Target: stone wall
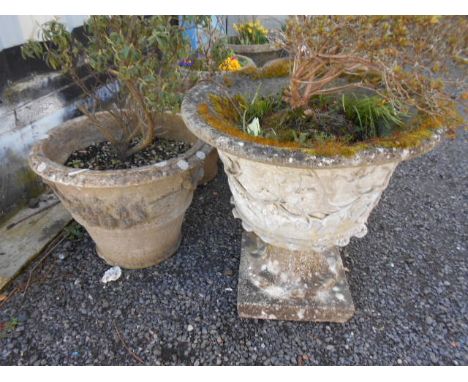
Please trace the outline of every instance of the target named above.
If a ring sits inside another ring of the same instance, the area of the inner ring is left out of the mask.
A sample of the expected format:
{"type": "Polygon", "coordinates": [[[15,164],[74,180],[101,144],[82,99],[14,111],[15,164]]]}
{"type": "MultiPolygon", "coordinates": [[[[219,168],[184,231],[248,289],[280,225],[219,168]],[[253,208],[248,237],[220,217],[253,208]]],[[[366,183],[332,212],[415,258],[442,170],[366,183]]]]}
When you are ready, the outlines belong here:
{"type": "Polygon", "coordinates": [[[27,156],[33,143],[46,136],[50,129],[73,117],[78,114],[75,103],[79,93],[67,80],[57,73],[50,72],[36,75],[32,74],[24,79],[13,83],[5,87],[1,95],[0,114],[0,220],[6,215],[15,210],[30,198],[35,196],[43,190],[42,182],[29,168],[27,162],[27,156]]]}

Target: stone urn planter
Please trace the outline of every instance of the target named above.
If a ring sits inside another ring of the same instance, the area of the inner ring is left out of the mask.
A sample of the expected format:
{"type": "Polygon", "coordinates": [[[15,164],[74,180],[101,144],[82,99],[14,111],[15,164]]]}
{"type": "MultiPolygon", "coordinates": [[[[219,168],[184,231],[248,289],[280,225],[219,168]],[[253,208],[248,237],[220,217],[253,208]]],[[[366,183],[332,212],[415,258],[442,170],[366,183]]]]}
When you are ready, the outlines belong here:
{"type": "MultiPolygon", "coordinates": [[[[87,117],[80,117],[69,121],[52,131],[48,137],[33,146],[29,159],[30,166],[54,191],[77,222],[84,226],[96,244],[97,252],[107,263],[127,268],[143,268],[157,264],[175,253],[181,241],[181,227],[184,215],[192,200],[193,192],[204,173],[203,167],[206,158],[212,155],[212,149],[187,131],[181,119],[175,115],[167,115],[158,128],[157,134],[166,138],[180,139],[192,143],[192,147],[184,154],[166,161],[133,169],[97,171],[71,168],[63,165],[72,152],[104,139],[93,125],[89,123],[87,117]]],[[[102,112],[95,115],[105,123],[108,116],[102,112]]]]}
{"type": "Polygon", "coordinates": [[[282,48],[277,47],[273,44],[267,43],[269,44],[256,44],[252,45],[232,44],[228,44],[227,47],[232,50],[237,54],[242,55],[248,57],[253,60],[253,61],[259,68],[269,61],[274,59],[284,57],[286,54],[282,48]]]}
{"type": "Polygon", "coordinates": [[[354,306],[338,248],[348,245],[351,237],[360,238],[367,234],[366,221],[388,184],[393,172],[400,162],[431,150],[440,140],[442,131],[435,131],[433,136],[412,149],[366,149],[353,156],[322,157],[310,154],[306,150],[266,145],[254,140],[243,140],[213,126],[200,112],[200,105],[210,105],[210,94],[242,94],[252,97],[257,90],[263,95],[274,94],[288,83],[288,78],[277,78],[254,81],[240,75],[228,89],[220,82],[216,84],[200,83],[188,93],[182,105],[182,115],[189,129],[202,140],[216,147],[223,163],[231,191],[234,216],[241,219],[244,228],[239,275],[237,308],[241,317],[268,319],[345,322],[354,314],[354,306]]]}

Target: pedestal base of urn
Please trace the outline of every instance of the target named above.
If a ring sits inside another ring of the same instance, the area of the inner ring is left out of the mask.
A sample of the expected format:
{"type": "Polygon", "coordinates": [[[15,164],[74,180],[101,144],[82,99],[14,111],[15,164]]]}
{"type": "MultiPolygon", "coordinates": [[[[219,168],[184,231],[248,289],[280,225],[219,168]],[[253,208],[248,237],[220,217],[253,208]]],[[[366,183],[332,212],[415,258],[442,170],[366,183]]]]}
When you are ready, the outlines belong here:
{"type": "Polygon", "coordinates": [[[346,322],[354,315],[354,306],[338,248],[334,247],[322,253],[310,251],[293,251],[273,246],[265,243],[256,234],[249,232],[244,232],[242,238],[242,249],[239,273],[238,296],[237,305],[239,316],[248,318],[307,321],[346,322]]]}

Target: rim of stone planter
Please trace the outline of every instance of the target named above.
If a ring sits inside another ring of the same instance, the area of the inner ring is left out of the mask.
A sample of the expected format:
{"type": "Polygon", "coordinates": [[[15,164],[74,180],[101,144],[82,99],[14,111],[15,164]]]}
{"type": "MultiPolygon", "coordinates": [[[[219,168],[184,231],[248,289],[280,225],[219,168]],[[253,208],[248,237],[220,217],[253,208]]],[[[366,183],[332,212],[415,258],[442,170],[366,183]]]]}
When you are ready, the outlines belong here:
{"type": "Polygon", "coordinates": [[[249,54],[254,53],[258,53],[273,52],[282,50],[282,48],[275,45],[271,43],[267,43],[265,44],[253,44],[249,45],[239,44],[227,44],[227,49],[231,49],[235,52],[237,51],[240,53],[247,53],[249,54]]]}
{"type": "MultiPolygon", "coordinates": [[[[28,160],[31,168],[41,177],[50,182],[81,187],[96,187],[100,188],[125,187],[153,182],[154,180],[174,175],[180,172],[194,169],[198,166],[202,166],[204,160],[212,148],[200,140],[196,141],[191,148],[184,153],[171,159],[144,166],[128,169],[106,170],[76,169],[62,165],[70,154],[77,149],[83,148],[95,142],[97,133],[93,136],[87,136],[85,130],[82,134],[81,147],[75,147],[69,140],[70,129],[80,129],[88,117],[82,116],[70,120],[53,129],[48,136],[37,143],[31,149],[28,160]],[[59,144],[60,152],[51,156],[51,150],[59,144]]],[[[96,113],[96,118],[104,118],[106,111],[96,113]]]]}
{"type": "Polygon", "coordinates": [[[352,156],[337,155],[333,156],[320,156],[312,154],[305,149],[297,148],[274,146],[240,139],[224,132],[212,126],[199,114],[198,107],[202,104],[211,104],[209,94],[247,94],[253,96],[257,90],[260,94],[271,94],[288,84],[289,79],[285,77],[281,78],[271,78],[255,80],[246,75],[238,74],[233,74],[228,87],[219,79],[208,82],[202,82],[194,86],[186,95],[182,103],[181,114],[187,126],[197,137],[211,145],[228,153],[259,162],[297,168],[304,168],[317,167],[324,168],[360,166],[367,163],[378,164],[407,160],[424,154],[430,151],[441,141],[446,128],[434,129],[431,137],[422,141],[417,146],[408,148],[394,148],[374,147],[362,150],[352,156]]]}

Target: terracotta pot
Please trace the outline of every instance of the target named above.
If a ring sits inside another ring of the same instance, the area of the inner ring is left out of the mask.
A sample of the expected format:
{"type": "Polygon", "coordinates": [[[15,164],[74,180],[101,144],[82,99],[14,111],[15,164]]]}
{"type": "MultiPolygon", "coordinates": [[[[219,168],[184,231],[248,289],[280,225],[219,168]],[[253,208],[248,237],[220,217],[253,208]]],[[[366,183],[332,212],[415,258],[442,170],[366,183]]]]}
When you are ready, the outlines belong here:
{"type": "Polygon", "coordinates": [[[402,161],[431,150],[440,140],[442,131],[435,132],[432,138],[411,149],[392,149],[376,148],[363,151],[353,157],[321,157],[312,155],[303,150],[264,145],[250,141],[244,141],[229,135],[209,125],[198,112],[198,104],[210,104],[209,94],[243,93],[252,96],[258,89],[263,95],[276,93],[288,83],[288,79],[273,79],[254,81],[239,76],[229,89],[219,84],[200,84],[188,93],[182,105],[182,115],[188,127],[196,136],[217,148],[225,169],[232,194],[234,216],[241,219],[244,230],[238,288],[238,312],[245,317],[277,319],[344,322],[354,314],[354,308],[338,248],[347,245],[351,237],[363,237],[367,232],[366,222],[372,209],[376,206],[396,167],[402,161]]]}
{"type": "MultiPolygon", "coordinates": [[[[167,138],[183,139],[194,144],[189,151],[175,158],[154,164],[133,169],[98,171],[73,169],[62,165],[73,151],[104,139],[96,128],[88,122],[87,117],[81,117],[71,120],[52,130],[49,136],[34,146],[29,157],[30,166],[55,192],[77,222],[84,226],[95,242],[98,255],[111,265],[118,265],[125,268],[141,268],[155,265],[175,253],[181,241],[181,227],[185,212],[191,203],[194,189],[203,175],[203,164],[211,150],[209,146],[194,138],[187,130],[182,128],[181,120],[176,116],[167,116],[158,129],[158,134],[167,138]]],[[[108,115],[101,112],[96,115],[101,121],[110,123],[108,115]]]]}
{"type": "Polygon", "coordinates": [[[286,54],[283,49],[276,46],[272,44],[258,44],[250,45],[232,44],[228,44],[227,47],[232,50],[237,54],[239,54],[251,58],[255,64],[259,67],[263,66],[268,61],[279,58],[284,57],[286,54]]]}

